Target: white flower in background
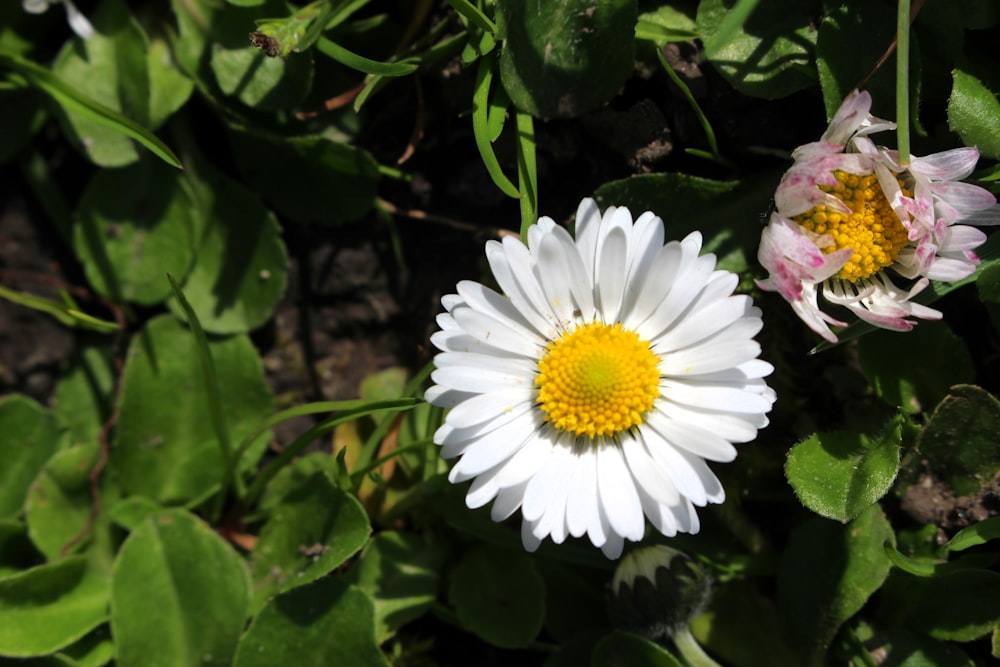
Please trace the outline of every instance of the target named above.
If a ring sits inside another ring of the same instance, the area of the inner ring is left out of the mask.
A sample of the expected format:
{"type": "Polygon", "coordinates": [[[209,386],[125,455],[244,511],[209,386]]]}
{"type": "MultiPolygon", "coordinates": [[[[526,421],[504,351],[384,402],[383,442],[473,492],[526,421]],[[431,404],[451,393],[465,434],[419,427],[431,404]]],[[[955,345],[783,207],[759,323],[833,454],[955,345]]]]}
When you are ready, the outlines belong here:
{"type": "Polygon", "coordinates": [[[28,12],[34,14],[40,14],[45,12],[52,5],[61,3],[65,5],[69,25],[75,34],[84,39],[90,38],[94,33],[93,27],[88,20],[76,7],[71,0],[23,0],[22,5],[23,9],[28,12]]]}
{"type": "Polygon", "coordinates": [[[875,326],[900,331],[911,330],[915,323],[909,318],[940,319],[942,313],[910,300],[933,280],[953,282],[971,274],[979,260],[972,250],[986,241],[985,233],[960,221],[989,224],[1000,222],[995,197],[986,190],[960,181],[971,173],[979,157],[976,148],[960,148],[922,157],[912,157],[908,167],[901,167],[898,152],[875,145],[868,135],[895,128],[895,124],[870,115],[871,97],[867,92],[853,91],[840,107],[820,141],[802,146],[793,152],[794,163],[784,176],[775,193],[776,209],[762,235],[758,258],[770,275],[758,284],[762,289],[779,292],[811,329],[832,343],[838,340],[828,325],[847,325],[819,308],[818,297],[842,307],[875,326]],[[887,271],[914,282],[904,289],[896,285],[887,271]]]}
{"type": "Polygon", "coordinates": [[[513,237],[487,243],[486,256],[503,296],[476,282],[464,281],[442,301],[447,312],[438,316],[440,329],[430,340],[439,349],[427,401],[451,409],[434,437],[445,458],[461,456],[448,477],[454,484],[473,479],[466,501],[471,509],[493,502],[492,519],[502,521],[521,508],[523,544],[531,552],[548,536],[558,543],[584,534],[611,559],[620,556],[625,540],[642,540],[646,517],[664,536],[700,530],[695,507],[724,501],[724,489],[705,461],[732,461],[737,453],[733,443],[749,442],[764,425],[776,395],[763,380],[774,368],[758,358],[760,347],[752,338],[762,327],[760,312],[747,296],[733,295],[738,276],[716,269],[713,254],[699,256],[702,240],[699,232],[665,245],[662,220],[647,211],[634,222],[628,209],[610,207],[602,217],[593,199],[584,199],[577,210],[576,239],[546,216],[528,230],[528,247],[513,237]]]}

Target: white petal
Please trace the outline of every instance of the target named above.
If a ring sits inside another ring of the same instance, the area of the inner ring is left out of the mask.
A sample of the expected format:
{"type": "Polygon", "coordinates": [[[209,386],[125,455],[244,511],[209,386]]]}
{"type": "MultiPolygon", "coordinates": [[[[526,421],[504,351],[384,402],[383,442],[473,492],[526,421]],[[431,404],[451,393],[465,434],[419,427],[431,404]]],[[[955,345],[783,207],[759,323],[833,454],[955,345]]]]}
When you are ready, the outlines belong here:
{"type": "Polygon", "coordinates": [[[475,440],[463,449],[461,458],[455,466],[463,476],[470,478],[489,470],[512,456],[535,436],[541,419],[526,415],[475,440]]]}
{"type": "Polygon", "coordinates": [[[499,391],[481,394],[467,400],[452,408],[446,417],[446,423],[455,428],[465,428],[484,423],[506,413],[523,412],[525,403],[532,404],[534,400],[534,391],[526,389],[507,389],[499,391]]]}
{"type": "Polygon", "coordinates": [[[659,249],[656,256],[648,269],[626,285],[626,305],[623,310],[621,319],[625,327],[634,330],[658,308],[668,293],[683,262],[694,261],[694,256],[686,256],[680,243],[674,241],[659,249]]]}
{"type": "Polygon", "coordinates": [[[526,489],[522,507],[522,515],[526,520],[533,521],[541,519],[558,494],[558,489],[566,485],[571,468],[569,463],[570,451],[568,447],[557,444],[551,455],[530,481],[526,489]]]}
{"type": "Polygon", "coordinates": [[[741,388],[722,385],[705,384],[689,380],[682,381],[668,378],[661,381],[661,392],[664,397],[681,404],[696,407],[712,409],[723,409],[736,413],[755,413],[766,412],[771,408],[770,403],[759,395],[745,391],[741,388]]]}
{"type": "Polygon", "coordinates": [[[697,470],[692,467],[688,459],[683,455],[682,451],[659,433],[653,427],[645,438],[646,449],[651,458],[657,465],[660,473],[667,477],[673,482],[680,494],[686,497],[699,506],[704,506],[707,502],[707,495],[697,470]]]}
{"type": "Polygon", "coordinates": [[[523,388],[530,389],[534,386],[533,377],[521,373],[503,372],[488,368],[477,369],[466,366],[449,366],[438,368],[432,372],[431,378],[435,383],[461,391],[477,393],[485,393],[498,390],[523,388]]]}
{"type": "Polygon", "coordinates": [[[484,506],[492,500],[500,490],[491,475],[484,475],[474,479],[466,496],[466,504],[471,509],[476,509],[484,506]]]}
{"type": "Polygon", "coordinates": [[[650,425],[656,420],[654,427],[657,432],[673,444],[699,457],[720,462],[728,462],[735,459],[737,453],[735,447],[728,441],[712,432],[697,425],[670,419],[659,414],[650,412],[650,425]]]}
{"type": "MultiPolygon", "coordinates": [[[[708,339],[746,315],[751,307],[751,300],[749,296],[740,295],[709,303],[702,307],[695,306],[689,314],[660,337],[653,340],[654,348],[662,346],[666,349],[680,349],[708,339]]],[[[710,286],[713,286],[724,281],[717,281],[710,286]]],[[[709,286],[704,292],[710,292],[709,286]]]]}
{"type": "Polygon", "coordinates": [[[460,403],[473,397],[475,395],[467,392],[456,391],[447,387],[435,386],[428,387],[425,393],[424,399],[429,403],[439,407],[452,408],[460,403]]]}
{"type": "Polygon", "coordinates": [[[596,272],[596,290],[599,297],[598,309],[605,323],[617,322],[625,285],[627,253],[627,232],[616,226],[603,238],[598,250],[599,254],[596,272]]]}
{"type": "Polygon", "coordinates": [[[641,337],[647,340],[654,340],[680,317],[705,286],[715,267],[715,258],[712,254],[696,258],[692,263],[682,267],[674,281],[668,294],[650,317],[637,328],[641,337]]]}
{"type": "Polygon", "coordinates": [[[520,485],[534,478],[552,455],[554,450],[553,442],[546,438],[540,437],[531,440],[522,447],[505,463],[498,467],[496,478],[498,485],[503,488],[520,485]]]}
{"type": "Polygon", "coordinates": [[[509,321],[502,321],[466,306],[456,308],[452,315],[463,330],[481,342],[500,349],[529,357],[540,355],[540,351],[544,348],[544,341],[538,337],[526,335],[526,331],[511,326],[509,321]]]}
{"type": "Polygon", "coordinates": [[[529,521],[522,521],[521,530],[522,544],[526,551],[533,553],[538,549],[542,541],[542,538],[535,537],[532,533],[532,527],[529,521]]]}
{"type": "Polygon", "coordinates": [[[642,539],[644,528],[643,513],[634,482],[618,445],[610,442],[599,446],[597,457],[598,488],[601,504],[612,528],[616,533],[635,541],[642,539]]]}
{"type": "Polygon", "coordinates": [[[670,479],[662,475],[650,456],[642,439],[633,437],[624,437],[621,442],[626,462],[640,492],[644,491],[659,504],[673,505],[679,502],[681,497],[673,483],[670,479]]]}
{"type": "Polygon", "coordinates": [[[70,0],[63,0],[66,8],[68,22],[72,30],[80,37],[84,39],[88,39],[92,37],[94,33],[94,29],[89,21],[75,6],[70,0]]]}
{"type": "Polygon", "coordinates": [[[496,522],[504,521],[517,511],[521,504],[526,486],[527,486],[527,481],[519,485],[500,489],[497,494],[496,499],[491,509],[491,519],[496,522]]]}
{"type": "Polygon", "coordinates": [[[570,534],[575,537],[579,537],[586,533],[589,526],[599,521],[596,453],[588,448],[573,453],[576,460],[573,465],[574,471],[567,501],[567,524],[570,534]]]}
{"type": "Polygon", "coordinates": [[[598,235],[601,221],[601,214],[593,199],[587,198],[581,201],[576,214],[575,231],[575,239],[589,279],[589,284],[594,284],[598,235]]]}

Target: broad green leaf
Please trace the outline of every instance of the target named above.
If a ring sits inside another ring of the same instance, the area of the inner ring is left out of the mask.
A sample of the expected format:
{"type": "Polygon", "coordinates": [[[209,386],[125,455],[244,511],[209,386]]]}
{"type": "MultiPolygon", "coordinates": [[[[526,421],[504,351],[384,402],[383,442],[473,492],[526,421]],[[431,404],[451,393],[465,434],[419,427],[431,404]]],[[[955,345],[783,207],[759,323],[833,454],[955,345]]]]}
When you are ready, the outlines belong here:
{"type": "Polygon", "coordinates": [[[722,29],[732,4],[729,0],[704,0],[698,4],[697,29],[706,46],[708,60],[736,90],[747,95],[769,99],[780,98],[815,84],[814,53],[817,36],[814,21],[819,12],[818,2],[802,2],[798,0],[772,0],[758,3],[744,24],[727,35],[722,29]]]}
{"type": "Polygon", "coordinates": [[[754,223],[767,210],[780,174],[765,174],[743,181],[719,181],[677,173],[647,174],[604,184],[595,190],[595,199],[602,208],[612,205],[628,206],[635,217],[648,209],[663,218],[667,240],[679,240],[691,232],[698,231],[703,235],[703,252],[714,252],[719,259],[718,268],[738,272],[746,271],[756,253],[762,228],[754,223]],[[733,220],[742,220],[744,224],[734,225],[733,220]]]}
{"type": "Polygon", "coordinates": [[[541,629],[544,620],[545,598],[544,582],[535,568],[533,561],[526,554],[493,547],[481,546],[470,550],[452,567],[450,573],[449,598],[463,627],[490,643],[505,648],[523,647],[533,641],[541,629]]]}
{"type": "Polygon", "coordinates": [[[27,491],[44,464],[61,445],[65,437],[55,417],[32,399],[16,394],[0,398],[0,498],[0,519],[16,517],[21,513],[27,491]]]}
{"type": "MultiPolygon", "coordinates": [[[[816,42],[817,67],[825,105],[826,117],[831,119],[844,99],[882,56],[889,42],[895,34],[896,14],[894,5],[878,3],[856,3],[831,8],[823,17],[816,42]],[[884,36],[884,39],[872,38],[876,35],[884,36]]],[[[863,87],[872,94],[873,113],[882,118],[895,118],[894,56],[863,87]]],[[[910,49],[917,45],[911,40],[910,49]]],[[[916,53],[910,59],[915,60],[916,53]]]]}
{"type": "Polygon", "coordinates": [[[238,167],[250,186],[267,200],[282,214],[298,222],[316,222],[334,224],[354,221],[364,216],[373,206],[378,178],[378,165],[367,151],[319,137],[304,137],[288,138],[280,141],[261,138],[249,134],[232,132],[231,141],[238,167]]]}
{"type": "MultiPolygon", "coordinates": [[[[63,551],[88,525],[93,500],[91,491],[90,476],[99,459],[99,447],[96,441],[62,450],[54,455],[45,465],[30,489],[25,509],[29,532],[32,540],[49,561],[59,561],[63,551]]],[[[81,546],[87,548],[92,567],[97,572],[110,575],[110,567],[115,547],[111,541],[106,516],[101,515],[90,528],[86,538],[75,546],[78,551],[81,546]]],[[[117,493],[104,474],[100,502],[111,506],[116,500],[117,493]]]]}
{"type": "Polygon", "coordinates": [[[682,663],[664,648],[642,637],[621,631],[615,631],[600,640],[594,649],[591,659],[590,667],[682,667],[682,663]]]}
{"type": "Polygon", "coordinates": [[[978,147],[981,156],[1000,160],[1000,100],[977,77],[957,69],[952,71],[953,77],[953,88],[948,103],[948,122],[951,129],[959,134],[966,145],[978,147]]]}
{"type": "Polygon", "coordinates": [[[251,561],[254,584],[254,608],[259,609],[271,596],[308,583],[332,571],[364,546],[371,531],[366,512],[356,498],[333,485],[322,472],[316,472],[300,487],[293,488],[271,512],[271,516],[261,530],[251,561]]]}
{"type": "Polygon", "coordinates": [[[318,451],[297,458],[279,471],[269,483],[261,497],[258,507],[262,511],[270,513],[282,503],[285,496],[300,488],[316,473],[324,473],[331,483],[335,483],[339,474],[337,458],[328,452],[318,451]]]}
{"type": "Polygon", "coordinates": [[[117,525],[129,532],[134,531],[149,516],[160,513],[164,509],[162,505],[144,496],[130,496],[122,499],[108,508],[109,519],[117,525]]]}
{"type": "Polygon", "coordinates": [[[726,663],[743,667],[768,667],[797,664],[797,656],[788,642],[782,619],[772,598],[762,595],[757,586],[745,580],[733,580],[720,585],[713,593],[705,611],[691,620],[691,632],[707,650],[725,659],[726,663]]]}
{"type": "Polygon", "coordinates": [[[150,89],[149,94],[149,126],[154,129],[159,127],[188,101],[194,89],[194,82],[179,70],[173,60],[169,45],[164,38],[154,37],[149,40],[147,55],[148,72],[150,89]]]}
{"type": "Polygon", "coordinates": [[[165,277],[167,273],[184,276],[193,261],[195,245],[193,222],[196,212],[194,202],[181,183],[182,174],[160,162],[146,158],[124,169],[99,171],[91,180],[78,205],[77,212],[78,221],[74,228],[74,247],[92,286],[100,293],[118,303],[128,301],[150,306],[163,301],[170,293],[170,286],[165,277]]]}
{"type": "Polygon", "coordinates": [[[121,667],[180,667],[186,665],[230,665],[249,609],[249,579],[244,560],[205,523],[184,510],[174,509],[147,518],[124,542],[116,560],[112,582],[111,624],[117,647],[117,664],[121,667]]]}
{"type": "Polygon", "coordinates": [[[115,646],[110,634],[110,629],[108,625],[102,625],[78,641],[62,649],[53,657],[67,659],[66,664],[75,667],[102,667],[112,661],[115,656],[115,646]]]}
{"type": "Polygon", "coordinates": [[[961,530],[950,539],[946,546],[951,551],[962,551],[971,547],[980,545],[1000,537],[1000,517],[990,517],[961,530]]]}
{"type": "Polygon", "coordinates": [[[7,519],[0,519],[0,579],[42,563],[42,557],[28,536],[26,524],[18,521],[7,519]]]}
{"type": "Polygon", "coordinates": [[[287,15],[288,11],[286,3],[275,0],[270,0],[256,7],[228,9],[218,16],[211,27],[211,66],[219,87],[224,94],[260,111],[275,111],[294,108],[303,100],[311,85],[313,71],[311,53],[297,53],[284,58],[271,58],[253,46],[248,38],[256,19],[287,15]]]}
{"type": "Polygon", "coordinates": [[[648,40],[659,46],[672,42],[681,42],[699,38],[697,26],[694,19],[679,8],[671,5],[663,5],[654,10],[639,14],[636,29],[636,38],[642,40],[648,40]]]}
{"type": "Polygon", "coordinates": [[[779,605],[792,632],[792,638],[800,648],[804,666],[823,664],[823,657],[839,627],[858,612],[872,594],[880,588],[890,569],[890,563],[883,549],[884,542],[894,543],[893,532],[880,507],[874,504],[847,525],[816,517],[799,526],[792,532],[790,542],[781,559],[777,580],[779,605]]]}
{"type": "Polygon", "coordinates": [[[357,563],[348,571],[347,580],[369,595],[373,601],[375,614],[375,635],[380,642],[384,641],[403,625],[423,615],[436,600],[441,572],[446,554],[442,547],[430,539],[404,533],[385,531],[376,535],[366,547],[357,563]]]}
{"type": "Polygon", "coordinates": [[[888,403],[908,414],[918,413],[941,400],[952,385],[971,381],[974,377],[974,366],[966,345],[944,322],[922,322],[911,331],[902,333],[880,330],[861,338],[858,344],[858,358],[863,371],[875,392],[888,403]]]}
{"type": "Polygon", "coordinates": [[[76,641],[108,619],[108,581],[88,568],[86,559],[81,556],[73,556],[53,564],[40,566],[0,579],[0,651],[0,655],[14,657],[26,657],[47,655],[76,641]]]}
{"type": "MultiPolygon", "coordinates": [[[[221,482],[224,464],[209,414],[205,389],[194,337],[172,316],[160,316],[149,321],[132,341],[122,378],[118,418],[111,458],[125,494],[140,494],[165,503],[179,503],[198,498],[221,482]]],[[[227,389],[222,395],[222,415],[234,443],[250,432],[261,417],[271,412],[271,398],[258,354],[246,336],[234,336],[209,342],[220,385],[227,389]]],[[[266,430],[259,436],[240,462],[241,469],[254,466],[270,435],[266,430]]]]}
{"type": "Polygon", "coordinates": [[[578,116],[599,106],[613,97],[632,73],[637,9],[636,0],[551,0],[541,3],[531,0],[508,0],[497,4],[497,34],[504,40],[499,63],[501,80],[510,98],[521,111],[542,118],[578,116]]]}
{"type": "Polygon", "coordinates": [[[878,436],[871,438],[863,434],[844,432],[815,434],[791,449],[785,465],[786,477],[803,505],[822,516],[846,523],[883,497],[895,480],[899,467],[903,417],[897,415],[878,436]]]}
{"type": "Polygon", "coordinates": [[[887,667],[975,667],[975,663],[970,658],[961,648],[952,643],[936,640],[925,635],[904,630],[891,630],[880,634],[878,640],[879,647],[885,654],[885,660],[881,664],[887,667]]]}
{"type": "MultiPolygon", "coordinates": [[[[245,333],[258,327],[270,317],[286,286],[288,259],[278,222],[272,213],[264,207],[259,198],[203,160],[191,158],[184,182],[191,189],[203,225],[199,232],[195,262],[183,283],[183,292],[205,331],[217,334],[245,333]]],[[[187,320],[174,298],[168,302],[172,312],[180,318],[187,320]]]]}
{"type": "Polygon", "coordinates": [[[274,597],[254,618],[239,644],[233,667],[273,667],[277,665],[294,665],[298,667],[328,667],[335,664],[356,667],[390,667],[375,639],[373,603],[363,592],[335,576],[328,576],[274,597]]]}
{"type": "Polygon", "coordinates": [[[886,625],[906,628],[938,639],[965,642],[984,636],[1000,623],[1000,573],[967,567],[931,577],[917,577],[902,573],[894,573],[883,591],[881,610],[886,625]]]}
{"type": "Polygon", "coordinates": [[[936,408],[918,440],[918,448],[922,458],[926,459],[937,477],[949,485],[957,497],[973,493],[989,483],[1000,469],[1000,440],[996,437],[1000,430],[1000,401],[984,390],[970,385],[955,386],[936,408]]]}
{"type": "Polygon", "coordinates": [[[73,443],[97,443],[102,427],[111,413],[111,400],[114,380],[107,351],[99,347],[89,346],[78,348],[71,357],[68,366],[56,386],[52,401],[54,413],[67,428],[73,443]]]}

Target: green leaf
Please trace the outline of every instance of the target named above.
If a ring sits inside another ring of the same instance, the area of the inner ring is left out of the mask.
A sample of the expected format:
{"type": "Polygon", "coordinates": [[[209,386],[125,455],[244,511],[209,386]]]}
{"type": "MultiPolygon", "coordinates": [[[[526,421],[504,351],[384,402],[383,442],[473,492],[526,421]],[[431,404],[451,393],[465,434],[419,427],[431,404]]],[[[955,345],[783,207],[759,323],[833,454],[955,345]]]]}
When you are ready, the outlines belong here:
{"type": "Polygon", "coordinates": [[[210,63],[220,90],[226,95],[260,111],[275,111],[291,109],[299,105],[310,89],[313,73],[312,56],[310,52],[293,54],[285,58],[271,58],[253,46],[248,38],[256,19],[287,14],[287,4],[270,0],[256,7],[246,8],[229,8],[218,15],[210,29],[210,63]]]}
{"type": "MultiPolygon", "coordinates": [[[[478,67],[472,102],[472,119],[474,139],[482,161],[495,185],[503,192],[512,198],[519,198],[520,194],[518,190],[504,173],[500,165],[492,145],[499,133],[495,137],[489,128],[490,112],[490,92],[493,75],[492,64],[486,59],[482,59],[478,67]]],[[[504,115],[497,113],[493,117],[499,119],[504,115]]]]}
{"type": "Polygon", "coordinates": [[[328,667],[335,664],[356,667],[389,667],[389,663],[375,641],[373,604],[363,592],[334,576],[329,576],[274,597],[254,618],[240,642],[233,667],[273,667],[277,665],[294,665],[298,667],[328,667]]]}
{"type": "Polygon", "coordinates": [[[66,647],[56,654],[55,658],[63,658],[69,662],[63,663],[74,667],[102,667],[110,663],[115,658],[115,646],[110,634],[110,629],[108,625],[103,625],[71,645],[66,647]]]}
{"type": "MultiPolygon", "coordinates": [[[[194,337],[172,316],[160,316],[149,321],[146,326],[132,341],[122,378],[118,420],[113,443],[111,461],[119,476],[125,495],[140,494],[167,503],[182,503],[202,496],[221,482],[224,466],[209,414],[203,379],[194,337]]],[[[271,398],[258,354],[246,336],[236,336],[208,342],[220,384],[228,389],[221,395],[223,419],[234,443],[250,432],[261,416],[271,412],[271,398]]],[[[271,434],[265,430],[240,461],[242,468],[254,466],[271,434]]]]}
{"type": "Polygon", "coordinates": [[[758,3],[744,24],[729,32],[727,20],[733,3],[727,0],[704,0],[698,4],[697,23],[698,32],[705,43],[708,60],[731,85],[743,94],[768,99],[780,98],[815,84],[815,72],[813,68],[814,48],[817,36],[813,24],[819,8],[814,3],[797,0],[773,0],[758,3]]]}
{"type": "Polygon", "coordinates": [[[364,546],[371,531],[366,512],[356,498],[334,486],[322,472],[316,472],[304,484],[292,489],[272,511],[269,519],[262,529],[251,559],[251,566],[254,582],[254,609],[260,609],[271,596],[308,583],[332,571],[364,546]]]}
{"type": "Polygon", "coordinates": [[[875,392],[890,405],[898,407],[906,414],[915,414],[942,399],[952,385],[973,381],[975,374],[972,359],[963,340],[954,334],[945,322],[922,322],[911,331],[902,333],[880,330],[864,337],[858,342],[858,359],[865,375],[875,392]]]}
{"type": "Polygon", "coordinates": [[[78,310],[76,304],[61,302],[31,294],[9,289],[0,285],[0,297],[23,306],[51,315],[63,325],[69,327],[78,327],[104,333],[112,333],[120,328],[116,323],[98,319],[78,310]]]}
{"type": "Polygon", "coordinates": [[[956,644],[939,641],[917,633],[897,629],[879,633],[879,646],[885,651],[886,659],[882,664],[888,667],[975,667],[975,663],[956,644]]]}
{"type": "Polygon", "coordinates": [[[591,659],[590,667],[682,667],[682,663],[662,647],[642,637],[621,631],[616,631],[602,638],[595,647],[591,659]]]}
{"type": "Polygon", "coordinates": [[[523,647],[533,641],[541,629],[544,620],[545,598],[544,582],[535,568],[533,561],[524,553],[483,546],[469,550],[450,570],[449,598],[463,627],[490,643],[505,648],[523,647]]]}
{"type": "Polygon", "coordinates": [[[108,619],[108,582],[87,568],[87,560],[81,556],[73,556],[54,564],[40,566],[0,579],[0,646],[0,655],[15,657],[26,657],[47,655],[78,640],[108,619]]]}
{"type": "Polygon", "coordinates": [[[648,40],[661,47],[667,43],[689,41],[699,37],[695,20],[679,8],[669,5],[663,5],[652,11],[639,14],[636,29],[636,38],[642,40],[648,40]]]}
{"type": "Polygon", "coordinates": [[[316,43],[316,48],[322,53],[348,67],[364,73],[392,77],[406,76],[416,71],[419,65],[413,62],[384,62],[374,61],[354,53],[335,43],[330,40],[321,37],[316,43]]]}
{"type": "Polygon", "coordinates": [[[62,444],[64,436],[55,417],[32,399],[16,394],[0,398],[0,459],[3,463],[0,467],[0,518],[13,518],[21,513],[27,490],[45,463],[62,444]]]}
{"type": "Polygon", "coordinates": [[[22,522],[6,519],[0,519],[0,578],[15,574],[41,563],[42,558],[28,536],[26,525],[22,522]]]}
{"type": "Polygon", "coordinates": [[[69,360],[68,366],[60,378],[54,392],[52,403],[54,413],[67,428],[73,443],[97,443],[104,424],[110,415],[114,380],[110,361],[106,350],[100,347],[88,346],[76,349],[69,360]]]}
{"type": "Polygon", "coordinates": [[[301,137],[271,140],[244,133],[232,132],[231,141],[239,169],[249,185],[271,203],[282,214],[298,222],[336,224],[355,221],[367,214],[373,205],[379,176],[378,165],[367,151],[319,137],[301,137]]]}
{"type": "Polygon", "coordinates": [[[964,642],[974,640],[991,632],[1000,622],[1000,574],[986,570],[968,568],[954,570],[931,577],[916,577],[906,574],[894,574],[883,592],[882,611],[887,625],[907,628],[943,640],[964,642]]]}
{"type": "Polygon", "coordinates": [[[192,220],[196,214],[194,202],[181,183],[181,173],[149,158],[126,168],[100,171],[92,178],[78,205],[77,212],[78,221],[74,228],[74,248],[94,289],[115,302],[130,301],[145,305],[158,304],[170,294],[170,286],[165,277],[167,273],[184,276],[192,264],[195,246],[192,220]]]}
{"type": "Polygon", "coordinates": [[[949,551],[960,551],[983,544],[988,541],[1000,538],[1000,517],[991,517],[978,522],[963,529],[953,536],[946,545],[949,551]]]}
{"type": "Polygon", "coordinates": [[[135,530],[148,516],[160,513],[164,509],[163,506],[144,496],[130,496],[121,500],[110,507],[108,511],[109,519],[117,525],[130,532],[135,530]]]}
{"type": "Polygon", "coordinates": [[[117,666],[165,667],[189,665],[230,665],[248,612],[249,578],[243,559],[205,523],[184,510],[174,509],[147,518],[124,542],[116,560],[112,582],[111,624],[117,647],[117,666]]]}
{"type": "Polygon", "coordinates": [[[796,665],[797,656],[788,642],[783,621],[772,598],[762,595],[757,586],[747,580],[732,580],[721,585],[713,592],[706,611],[691,620],[691,630],[694,636],[710,651],[726,660],[726,664],[738,665],[742,667],[771,667],[779,665],[796,665]]]}
{"type": "MultiPolygon", "coordinates": [[[[278,221],[255,195],[205,162],[191,159],[192,168],[185,172],[185,182],[192,189],[203,223],[195,261],[183,284],[184,293],[204,329],[213,334],[246,333],[258,327],[270,318],[286,287],[288,258],[278,221]]],[[[174,298],[167,302],[172,312],[185,322],[186,316],[174,298]]]]}
{"type": "MultiPolygon", "coordinates": [[[[30,535],[33,542],[49,561],[60,560],[63,548],[87,526],[92,503],[89,475],[98,461],[99,449],[96,442],[76,446],[59,451],[47,462],[30,488],[25,510],[30,535]]],[[[114,553],[109,543],[104,543],[108,554],[114,553]]],[[[113,498],[101,498],[110,504],[113,498]]],[[[95,536],[91,529],[90,538],[95,536]]]]}
{"type": "Polygon", "coordinates": [[[485,33],[492,34],[496,32],[496,25],[479,9],[467,0],[446,0],[454,9],[471,23],[476,26],[485,33]]]}
{"type": "Polygon", "coordinates": [[[137,160],[140,155],[130,140],[135,138],[172,166],[180,166],[175,155],[144,128],[153,129],[186,99],[185,89],[190,95],[190,85],[174,76],[162,76],[170,66],[162,59],[166,52],[159,46],[156,54],[151,54],[148,40],[121,0],[102,2],[91,18],[96,31],[91,39],[67,43],[52,69],[56,79],[48,83],[51,90],[43,88],[59,102],[64,112],[63,123],[67,133],[87,156],[97,165],[107,167],[123,166],[137,160]],[[86,91],[85,98],[63,84],[64,91],[56,84],[60,81],[72,83],[73,88],[86,91]],[[155,100],[159,102],[166,99],[169,103],[154,114],[150,103],[155,100]],[[116,118],[101,112],[101,106],[116,113],[116,118]],[[157,54],[161,60],[153,60],[157,54]],[[154,82],[159,89],[154,91],[154,82]]]}
{"type": "MultiPolygon", "coordinates": [[[[895,6],[881,3],[856,3],[832,7],[820,23],[816,45],[817,67],[825,105],[826,117],[831,119],[845,98],[881,57],[895,33],[896,21],[895,6]]],[[[895,118],[895,84],[893,59],[873,75],[863,88],[872,94],[874,115],[884,118],[895,118]]],[[[917,45],[911,40],[911,48],[917,45]]]]}
{"type": "Polygon", "coordinates": [[[436,600],[441,570],[446,556],[445,550],[436,541],[404,533],[385,531],[376,535],[367,546],[358,561],[348,573],[348,580],[370,596],[374,602],[375,635],[379,642],[384,641],[403,625],[423,615],[436,600]]]}
{"type": "Polygon", "coordinates": [[[816,517],[801,525],[792,532],[790,542],[781,559],[778,575],[778,602],[803,656],[802,665],[820,665],[827,650],[839,627],[858,612],[873,593],[880,588],[890,569],[890,562],[883,549],[884,542],[895,542],[892,529],[879,507],[874,504],[847,525],[816,517]]]}
{"type": "Polygon", "coordinates": [[[936,476],[948,484],[957,496],[971,494],[990,483],[1000,468],[1000,441],[996,438],[1000,430],[1000,401],[984,390],[970,385],[955,386],[936,408],[925,428],[921,431],[917,444],[921,457],[926,459],[936,476]]]}
{"type": "Polygon", "coordinates": [[[951,129],[959,134],[966,145],[978,147],[982,156],[994,159],[1000,159],[1000,101],[979,79],[972,75],[957,69],[952,71],[953,87],[948,103],[948,122],[951,129]]]}
{"type": "Polygon", "coordinates": [[[504,40],[500,58],[501,80],[510,98],[521,111],[542,118],[578,116],[599,106],[613,97],[632,73],[637,9],[636,0],[552,0],[542,3],[531,0],[508,0],[497,4],[497,32],[504,40]]]}
{"type": "Polygon", "coordinates": [[[817,433],[792,448],[785,465],[786,477],[803,505],[822,516],[846,523],[883,497],[895,480],[899,467],[902,425],[906,418],[898,414],[874,439],[859,433],[817,433]]]}
{"type": "Polygon", "coordinates": [[[768,207],[780,174],[765,173],[744,181],[718,181],[679,173],[645,174],[627,179],[607,183],[595,189],[595,199],[602,208],[612,205],[628,206],[634,217],[649,209],[664,219],[667,240],[678,240],[696,230],[703,234],[703,251],[715,253],[719,259],[718,268],[738,272],[746,271],[759,243],[761,227],[753,224],[768,207]],[[743,220],[744,224],[734,225],[733,220],[743,220]]]}
{"type": "Polygon", "coordinates": [[[937,563],[936,559],[924,556],[918,557],[914,557],[908,556],[902,553],[891,544],[887,542],[884,546],[885,553],[894,566],[907,573],[921,577],[926,577],[933,576],[937,570],[937,563]]]}

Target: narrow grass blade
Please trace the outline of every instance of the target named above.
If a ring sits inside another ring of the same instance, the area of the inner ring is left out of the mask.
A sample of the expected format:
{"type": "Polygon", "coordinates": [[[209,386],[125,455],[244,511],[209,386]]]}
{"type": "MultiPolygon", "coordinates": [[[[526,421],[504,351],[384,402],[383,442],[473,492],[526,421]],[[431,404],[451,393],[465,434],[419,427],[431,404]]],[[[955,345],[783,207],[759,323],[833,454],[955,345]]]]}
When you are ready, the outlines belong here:
{"type": "Polygon", "coordinates": [[[485,58],[480,60],[479,67],[477,73],[472,103],[472,119],[475,142],[484,165],[493,181],[502,192],[513,198],[519,198],[521,194],[518,189],[503,172],[492,146],[491,137],[489,96],[493,75],[492,64],[485,58]]]}

